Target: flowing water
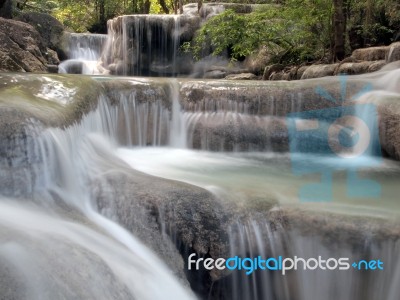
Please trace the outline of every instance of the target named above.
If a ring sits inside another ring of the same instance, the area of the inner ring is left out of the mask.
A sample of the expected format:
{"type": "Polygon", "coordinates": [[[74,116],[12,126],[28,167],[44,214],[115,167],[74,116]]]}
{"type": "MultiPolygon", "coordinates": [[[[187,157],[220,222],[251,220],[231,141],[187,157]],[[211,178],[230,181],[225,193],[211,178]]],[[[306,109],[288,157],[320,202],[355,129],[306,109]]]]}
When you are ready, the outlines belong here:
{"type": "MultiPolygon", "coordinates": [[[[369,132],[368,147],[359,153],[355,147],[336,148],[342,141],[354,141],[365,133],[365,129],[378,127],[377,112],[366,109],[362,104],[378,104],[384,100],[394,111],[399,96],[399,69],[357,77],[361,83],[372,83],[373,90],[338,108],[319,106],[322,97],[310,99],[297,90],[279,101],[273,96],[274,84],[238,83],[119,77],[93,77],[93,84],[86,87],[97,91],[93,107],[80,118],[65,124],[50,127],[44,120],[59,109],[60,120],[93,100],[86,95],[77,107],[68,106],[77,98],[76,87],[65,89],[73,77],[39,77],[43,82],[39,92],[33,92],[28,80],[17,76],[2,87],[17,85],[9,94],[0,94],[2,116],[14,118],[12,125],[3,127],[0,166],[0,299],[185,299],[348,300],[397,300],[400,293],[399,228],[400,206],[398,202],[400,163],[382,157],[379,134],[373,130],[369,132]],[[366,272],[348,271],[299,270],[283,276],[275,272],[258,271],[249,276],[237,271],[222,273],[189,273],[185,264],[188,252],[207,257],[226,246],[225,256],[272,257],[348,257],[351,262],[363,259],[379,259],[385,262],[385,271],[366,272]],[[219,220],[224,226],[212,228],[211,245],[195,246],[211,223],[210,211],[224,214],[219,220]],[[326,137],[314,132],[293,137],[290,125],[302,132],[315,128],[316,122],[327,131],[326,137]],[[345,117],[347,110],[360,118],[332,124],[332,118],[345,117]],[[8,130],[20,120],[25,127],[14,137],[8,130]],[[332,112],[316,116],[303,111],[314,108],[332,112]],[[323,201],[309,201],[310,191],[316,193],[323,201]],[[171,215],[184,216],[175,224],[170,222],[171,215]],[[211,205],[192,195],[212,198],[211,205]],[[246,100],[253,90],[258,90],[256,99],[246,100]],[[325,199],[320,192],[330,191],[333,197],[325,199]],[[185,208],[181,206],[185,200],[196,199],[185,208]],[[12,94],[13,102],[3,100],[12,94]],[[18,106],[21,99],[30,104],[18,106]],[[169,202],[173,212],[165,210],[169,202]]],[[[200,20],[188,17],[126,16],[109,22],[109,37],[94,35],[71,35],[70,59],[59,66],[62,72],[91,74],[110,72],[115,74],[160,75],[186,75],[178,48],[187,38],[184,28],[197,25],[200,20]]],[[[335,79],[328,78],[321,81],[306,81],[304,86],[331,86],[335,79]]],[[[292,88],[284,83],[278,89],[292,88]]]]}
{"type": "Polygon", "coordinates": [[[182,15],[131,15],[116,18],[108,22],[108,37],[103,52],[101,60],[104,67],[110,70],[112,74],[144,76],[174,76],[191,73],[190,72],[192,62],[190,58],[179,50],[183,42],[190,40],[198,26],[199,21],[197,17],[182,15]]]}
{"type": "MultiPolygon", "coordinates": [[[[1,197],[1,234],[0,259],[2,266],[2,281],[8,282],[16,289],[10,291],[9,298],[50,299],[65,298],[74,299],[160,299],[164,298],[191,299],[191,294],[182,287],[160,259],[150,250],[123,228],[99,213],[93,195],[96,185],[107,186],[101,179],[108,172],[118,172],[125,169],[123,163],[116,158],[112,142],[115,135],[117,110],[110,110],[106,105],[104,99],[100,99],[99,108],[85,117],[83,121],[70,127],[66,130],[56,129],[48,129],[41,132],[30,149],[29,157],[36,157],[39,163],[29,166],[25,173],[28,184],[32,184],[31,193],[22,199],[19,192],[24,186],[15,186],[12,191],[8,191],[9,197],[1,197]]],[[[7,291],[2,287],[3,296],[7,297],[7,291]]],[[[18,165],[18,157],[10,165],[18,165]]]]}
{"type": "Polygon", "coordinates": [[[107,39],[107,35],[97,34],[82,34],[70,33],[65,37],[66,41],[66,49],[65,49],[68,60],[63,61],[59,66],[59,73],[69,73],[93,75],[94,74],[100,74],[101,72],[98,67],[98,62],[107,39]]]}
{"type": "MultiPolygon", "coordinates": [[[[21,298],[29,294],[30,298],[51,299],[60,294],[67,298],[125,299],[188,299],[193,297],[187,289],[179,283],[161,260],[128,231],[119,225],[118,217],[113,210],[100,210],[96,194],[98,190],[112,188],[106,178],[110,175],[129,172],[129,168],[157,176],[186,182],[205,188],[225,203],[235,203],[239,206],[264,205],[281,209],[287,207],[347,215],[397,220],[399,214],[397,178],[400,172],[399,164],[390,160],[381,160],[378,166],[365,171],[368,177],[381,184],[382,194],[379,199],[362,198],[357,200],[346,197],[346,173],[339,171],[333,183],[334,201],[330,203],[301,203],[298,193],[301,186],[310,181],[318,180],[318,176],[299,177],[291,172],[291,155],[299,155],[298,160],[307,165],[312,164],[340,170],[343,159],[300,153],[272,152],[267,145],[262,151],[248,150],[252,147],[241,141],[241,147],[226,148],[222,137],[212,149],[206,141],[213,135],[203,125],[217,122],[230,124],[231,120],[257,120],[261,127],[275,118],[280,122],[281,117],[251,115],[247,106],[228,102],[215,106],[214,100],[200,108],[183,111],[179,99],[179,83],[175,80],[167,81],[170,105],[154,96],[151,101],[139,101],[134,90],[114,91],[115,104],[105,95],[101,93],[96,109],[88,114],[79,122],[65,129],[32,127],[38,131],[27,156],[32,159],[19,185],[8,191],[1,201],[2,245],[0,251],[2,264],[12,271],[1,276],[18,288],[21,298]],[[30,186],[27,193],[21,196],[24,183],[30,186]],[[85,289],[78,283],[85,280],[85,289]],[[197,126],[200,133],[195,136],[197,126]]],[[[368,244],[368,237],[361,237],[365,244],[364,255],[392,262],[383,275],[372,276],[335,272],[330,273],[303,271],[284,277],[264,272],[249,276],[235,272],[216,284],[210,291],[210,297],[221,298],[221,294],[234,299],[322,299],[361,299],[376,299],[378,295],[384,295],[382,299],[396,299],[398,292],[395,281],[400,271],[396,254],[399,248],[397,239],[368,244]],[[368,293],[362,291],[368,285],[368,293]]],[[[251,218],[246,221],[237,220],[229,226],[230,255],[294,255],[306,257],[332,257],[345,256],[357,260],[359,252],[354,253],[339,240],[334,240],[329,247],[323,237],[306,235],[295,230],[271,229],[268,219],[251,218]]],[[[359,160],[352,160],[356,168],[375,164],[378,157],[366,156],[359,160]]],[[[163,252],[164,256],[175,257],[173,253],[163,252]]],[[[11,161],[11,166],[18,165],[17,159],[11,161]]],[[[113,198],[102,200],[112,204],[113,198]]]]}

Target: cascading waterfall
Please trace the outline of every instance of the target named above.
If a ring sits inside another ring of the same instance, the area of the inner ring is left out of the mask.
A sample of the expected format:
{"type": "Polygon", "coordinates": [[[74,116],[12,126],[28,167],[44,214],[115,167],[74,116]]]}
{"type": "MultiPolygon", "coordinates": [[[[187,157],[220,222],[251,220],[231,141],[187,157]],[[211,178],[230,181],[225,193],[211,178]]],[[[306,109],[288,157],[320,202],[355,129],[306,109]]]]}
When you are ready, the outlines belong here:
{"type": "MultiPolygon", "coordinates": [[[[385,273],[378,276],[371,275],[366,272],[360,274],[356,270],[348,272],[338,271],[328,272],[324,270],[304,270],[301,262],[296,272],[290,271],[284,276],[271,271],[257,270],[250,275],[246,275],[244,271],[240,272],[233,272],[222,281],[215,286],[211,293],[215,295],[213,299],[225,296],[227,290],[229,299],[263,299],[267,300],[284,299],[306,300],[311,299],[325,299],[329,300],[340,299],[385,299],[392,300],[397,299],[399,290],[397,286],[393,284],[394,280],[400,276],[400,262],[396,254],[400,246],[399,241],[386,241],[379,244],[368,245],[368,238],[367,238],[356,252],[360,251],[365,259],[380,259],[390,262],[385,273]],[[220,294],[221,288],[225,294],[220,294]]],[[[280,228],[273,229],[268,221],[252,220],[233,224],[230,233],[231,256],[272,258],[285,257],[300,257],[305,259],[322,257],[320,259],[346,257],[353,261],[359,259],[354,249],[349,248],[346,244],[346,233],[342,235],[343,240],[330,240],[326,237],[307,235],[295,229],[290,231],[280,228]]]]}
{"type": "Polygon", "coordinates": [[[59,66],[59,73],[69,73],[93,75],[94,74],[100,74],[101,72],[98,67],[98,61],[101,55],[102,50],[106,41],[107,36],[100,34],[81,34],[71,33],[65,36],[67,46],[65,50],[68,57],[68,60],[62,62],[59,66]]]}
{"type": "Polygon", "coordinates": [[[71,33],[66,36],[67,42],[67,47],[66,51],[67,51],[68,58],[73,59],[83,59],[91,61],[97,61],[101,54],[102,50],[108,36],[104,34],[83,34],[71,33]]]}
{"type": "MultiPolygon", "coordinates": [[[[208,299],[265,299],[269,300],[282,299],[306,300],[311,299],[395,299],[399,291],[394,279],[400,277],[400,263],[396,255],[399,245],[398,239],[379,240],[375,235],[367,230],[360,233],[335,232],[333,227],[326,237],[318,235],[318,230],[311,232],[304,232],[296,229],[272,228],[268,219],[250,215],[247,220],[234,222],[229,229],[230,256],[255,257],[259,256],[266,257],[294,257],[315,258],[348,257],[351,262],[363,259],[380,259],[391,263],[385,271],[379,274],[353,271],[345,272],[304,271],[290,272],[285,276],[271,272],[257,271],[249,276],[241,272],[233,272],[212,285],[208,299]]],[[[162,150],[155,151],[140,149],[129,153],[130,150],[122,150],[119,155],[133,167],[153,175],[184,181],[201,186],[222,197],[232,200],[237,194],[245,200],[251,202],[253,198],[270,196],[271,192],[268,188],[253,187],[264,184],[262,180],[254,182],[255,178],[264,176],[258,169],[254,170],[254,178],[244,166],[250,165],[249,161],[243,162],[240,155],[221,155],[211,159],[208,154],[201,155],[190,152],[175,151],[156,158],[162,150]],[[249,179],[238,176],[239,170],[243,171],[249,179]],[[250,195],[243,196],[247,188],[251,190],[250,195]],[[220,188],[225,189],[226,193],[221,192],[220,188]],[[242,190],[237,186],[242,185],[242,190]],[[261,191],[258,195],[257,188],[261,191]]],[[[181,123],[186,131],[186,145],[190,148],[221,151],[242,149],[238,147],[225,147],[223,141],[219,147],[207,145],[211,133],[203,128],[203,137],[196,136],[194,128],[207,125],[218,132],[215,125],[219,123],[232,127],[232,120],[250,119],[253,127],[257,118],[264,121],[260,127],[268,127],[269,121],[274,120],[279,122],[280,117],[275,115],[252,115],[253,111],[247,104],[234,101],[220,101],[206,100],[199,103],[185,103],[184,110],[180,112],[181,123]]],[[[364,152],[354,164],[355,168],[374,166],[383,171],[382,175],[372,173],[372,177],[381,180],[382,189],[393,195],[391,200],[383,198],[374,204],[372,210],[362,205],[374,203],[363,199],[356,204],[351,199],[337,206],[317,207],[319,209],[359,215],[365,215],[384,219],[388,212],[383,212],[383,217],[377,212],[386,207],[395,207],[396,188],[389,183],[383,174],[393,168],[397,170],[393,175],[398,174],[397,166],[391,162],[376,163],[375,152],[364,152]]],[[[273,182],[281,172],[286,173],[281,178],[287,183],[280,189],[278,185],[269,187],[288,199],[291,174],[285,172],[286,162],[276,154],[271,155],[280,162],[280,170],[270,169],[271,175],[264,177],[265,185],[269,180],[273,182]]],[[[304,164],[317,164],[325,168],[339,170],[348,168],[349,162],[344,162],[332,157],[315,156],[312,160],[305,155],[304,164]]],[[[383,94],[378,89],[385,89],[385,85],[375,84],[377,91],[366,93],[356,103],[372,102],[377,94],[383,94]]],[[[332,187],[343,194],[347,184],[345,179],[332,187]]],[[[375,132],[371,137],[370,144],[373,149],[380,144],[375,132]]],[[[263,165],[268,160],[263,155],[259,161],[254,153],[253,163],[263,165]]],[[[358,111],[357,116],[370,121],[371,115],[364,116],[358,111]]],[[[288,112],[298,112],[299,108],[293,104],[288,112]]],[[[227,134],[224,130],[220,137],[226,138],[227,134]]],[[[173,110],[172,116],[176,116],[176,106],[173,110]]],[[[386,84],[391,86],[393,79],[386,84]]],[[[370,128],[377,126],[369,124],[370,128]]],[[[243,149],[248,151],[249,147],[243,149]]]]}
{"type": "MultiPolygon", "coordinates": [[[[140,105],[136,111],[136,103],[133,95],[115,106],[111,106],[103,95],[99,100],[98,108],[84,117],[82,121],[64,129],[47,129],[40,133],[28,151],[42,163],[35,165],[32,173],[27,173],[28,182],[33,182],[32,204],[24,205],[19,201],[9,197],[1,202],[2,211],[0,225],[14,235],[14,242],[4,242],[0,248],[0,261],[15,270],[10,277],[23,282],[19,289],[33,299],[53,299],[61,295],[68,298],[127,299],[161,299],[165,297],[177,299],[191,299],[191,294],[183,288],[159,259],[137,239],[116,223],[98,213],[93,193],[98,184],[104,189],[108,184],[101,177],[109,172],[124,172],[125,164],[113,155],[115,143],[146,145],[147,136],[140,133],[136,135],[134,130],[148,130],[141,126],[148,120],[125,114],[130,105],[133,112],[138,114],[151,111],[159,112],[156,102],[151,110],[148,103],[140,105]],[[80,274],[83,264],[87,274],[80,274]],[[78,286],[81,281],[85,281],[85,288],[78,286]],[[123,132],[126,127],[125,135],[119,137],[117,133],[123,132]],[[65,280],[66,286],[58,283],[65,280]],[[17,262],[15,253],[19,253],[17,262]],[[35,257],[40,257],[35,264],[35,257]]],[[[18,197],[18,189],[14,190],[18,197]]]]}
{"type": "MultiPolygon", "coordinates": [[[[21,141],[20,148],[27,147],[27,170],[14,170],[23,158],[15,157],[1,173],[21,176],[12,189],[2,190],[0,221],[3,243],[0,247],[0,265],[13,269],[13,274],[4,277],[11,283],[21,287],[20,293],[39,300],[47,290],[48,300],[62,294],[65,298],[170,299],[191,299],[193,295],[171,273],[158,258],[130,233],[134,228],[123,228],[117,210],[118,203],[108,176],[128,174],[135,169],[152,175],[191,183],[212,192],[227,211],[234,205],[239,212],[225,229],[230,256],[266,256],[333,257],[345,256],[351,259],[380,259],[388,263],[384,272],[378,274],[365,272],[338,272],[306,271],[290,272],[284,277],[276,273],[258,271],[248,277],[242,272],[225,273],[213,282],[207,294],[199,297],[213,299],[292,299],[297,300],[332,299],[395,300],[399,292],[397,281],[400,275],[400,266],[396,254],[399,249],[399,240],[394,228],[391,236],[379,239],[380,232],[361,225],[368,223],[365,219],[341,226],[342,218],[334,219],[334,214],[371,218],[378,223],[397,214],[397,183],[395,179],[400,173],[397,163],[385,160],[375,171],[369,171],[374,179],[381,179],[385,193],[377,204],[362,198],[357,205],[346,199],[339,203],[304,206],[317,214],[330,212],[319,224],[305,213],[295,212],[312,228],[304,229],[297,223],[290,228],[265,216],[259,211],[277,211],[299,206],[297,191],[309,178],[296,178],[290,170],[285,112],[300,112],[305,101],[300,97],[286,102],[270,101],[269,106],[256,99],[250,103],[239,98],[218,100],[206,98],[196,101],[185,101],[181,82],[174,80],[159,82],[168,99],[157,96],[152,85],[145,81],[145,96],[137,97],[137,88],[114,89],[110,95],[111,84],[100,96],[96,107],[79,121],[65,128],[44,128],[32,121],[28,130],[36,131],[29,140],[21,141]],[[102,192],[110,197],[98,198],[102,192]],[[85,288],[78,284],[85,281],[85,288]],[[81,264],[88,273],[82,272],[81,264]]],[[[167,215],[145,208],[160,227],[160,243],[172,252],[161,253],[175,264],[180,264],[172,259],[180,254],[165,238],[168,233],[167,215]]],[[[397,94],[395,78],[386,83],[379,81],[375,86],[379,90],[366,94],[360,101],[374,103],[377,94],[397,94]]],[[[183,213],[186,220],[202,218],[202,214],[189,209],[183,213]]],[[[347,182],[341,176],[333,189],[342,195],[347,182]]],[[[140,212],[131,208],[129,217],[144,223],[140,212]]],[[[321,165],[337,164],[335,160],[320,158],[321,165]]],[[[304,164],[320,162],[315,155],[310,161],[303,159],[304,164]]],[[[397,76],[397,70],[379,76],[397,76]]],[[[188,196],[186,192],[180,196],[179,201],[188,196]]],[[[134,183],[131,188],[136,190],[140,184],[134,183]]]]}
{"type": "Polygon", "coordinates": [[[181,74],[189,74],[192,62],[188,55],[181,53],[179,48],[183,42],[191,38],[194,32],[192,27],[197,28],[198,19],[192,16],[178,15],[133,15],[129,16],[122,16],[108,22],[108,35],[101,59],[103,67],[109,70],[112,74],[146,76],[177,76],[181,74]]]}

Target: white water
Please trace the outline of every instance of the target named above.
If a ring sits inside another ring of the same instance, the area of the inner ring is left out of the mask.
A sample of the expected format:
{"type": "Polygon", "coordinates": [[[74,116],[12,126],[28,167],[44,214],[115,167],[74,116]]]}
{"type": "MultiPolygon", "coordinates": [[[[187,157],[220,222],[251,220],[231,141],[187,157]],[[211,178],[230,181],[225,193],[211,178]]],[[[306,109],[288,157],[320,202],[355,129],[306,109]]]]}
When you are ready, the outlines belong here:
{"type": "MultiPolygon", "coordinates": [[[[193,297],[178,281],[158,258],[128,231],[117,224],[118,219],[113,210],[106,212],[107,218],[99,213],[95,195],[97,190],[111,188],[106,177],[111,174],[129,173],[132,168],[154,175],[188,182],[207,189],[227,202],[236,203],[240,207],[264,202],[275,207],[298,207],[350,215],[395,220],[399,218],[398,191],[398,179],[400,169],[397,163],[387,160],[370,170],[366,170],[364,175],[381,183],[383,193],[379,199],[348,199],[345,194],[346,174],[339,173],[334,182],[335,202],[306,204],[299,202],[298,193],[301,184],[318,180],[318,176],[296,177],[291,173],[289,155],[263,151],[259,152],[249,151],[240,153],[214,152],[193,150],[195,141],[202,149],[227,150],[226,145],[219,140],[209,143],[216,133],[211,132],[215,124],[232,128],[234,123],[257,124],[261,128],[273,121],[281,122],[280,118],[271,116],[256,116],[249,114],[247,107],[231,101],[220,103],[212,100],[191,111],[183,112],[177,96],[178,86],[176,82],[169,85],[171,112],[160,98],[137,99],[134,92],[117,92],[114,106],[104,95],[99,101],[98,108],[84,117],[81,122],[65,129],[48,129],[38,132],[29,156],[38,158],[32,166],[33,172],[26,172],[26,181],[20,181],[32,187],[29,199],[21,199],[16,188],[14,198],[9,193],[0,200],[0,238],[3,243],[0,247],[0,262],[13,270],[12,278],[21,286],[20,291],[35,299],[53,299],[58,297],[86,299],[92,297],[96,299],[189,299],[193,297]],[[193,133],[199,125],[200,138],[193,133]]],[[[297,299],[301,300],[340,299],[377,299],[394,300],[398,292],[399,264],[397,260],[398,241],[386,240],[379,244],[370,244],[367,229],[363,239],[368,257],[379,257],[393,263],[382,276],[366,278],[353,273],[341,274],[299,273],[281,281],[265,273],[259,278],[249,278],[236,273],[231,277],[232,299],[297,299]],[[315,288],[313,284],[322,277],[324,281],[315,288]]],[[[250,216],[248,221],[239,220],[232,225],[228,233],[232,255],[264,253],[311,256],[353,255],[337,237],[327,244],[318,234],[304,235],[296,231],[273,231],[266,220],[259,222],[250,216]]],[[[315,164],[329,168],[342,169],[343,160],[296,153],[303,164],[315,164]]],[[[353,162],[358,167],[375,163],[376,157],[366,156],[353,162]]],[[[223,130],[220,139],[224,140],[229,132],[223,130]]],[[[233,147],[228,150],[243,150],[233,147]]],[[[104,199],[111,202],[116,199],[104,199]]]]}
{"type": "Polygon", "coordinates": [[[23,282],[19,289],[26,291],[30,299],[54,299],[60,297],[86,299],[189,299],[193,297],[178,281],[155,254],[125,229],[113,221],[102,216],[97,210],[97,205],[92,193],[98,188],[107,188],[106,174],[126,172],[127,168],[115,155],[114,145],[118,120],[118,107],[109,109],[104,99],[100,99],[98,109],[88,114],[81,122],[66,129],[48,129],[41,133],[35,143],[31,156],[38,156],[43,163],[33,166],[33,173],[26,173],[27,179],[33,186],[32,203],[21,200],[2,198],[0,202],[0,221],[2,246],[0,246],[0,258],[13,266],[17,280],[23,282]],[[83,265],[87,274],[81,272],[83,265]],[[59,262],[56,257],[62,258],[59,262]]]}
{"type": "Polygon", "coordinates": [[[116,18],[108,21],[108,36],[101,57],[102,63],[112,74],[144,76],[175,76],[180,73],[180,68],[185,67],[178,64],[181,30],[181,18],[186,18],[181,15],[130,15],[116,18]]]}
{"type": "Polygon", "coordinates": [[[99,215],[94,211],[86,211],[88,220],[82,223],[66,218],[65,219],[54,213],[43,211],[43,207],[17,203],[12,199],[1,199],[0,219],[1,233],[11,235],[13,239],[1,237],[2,242],[0,248],[0,260],[5,261],[13,267],[11,274],[24,281],[22,285],[17,288],[21,291],[25,290],[28,299],[54,299],[60,297],[72,299],[162,299],[169,297],[176,299],[191,299],[190,294],[182,288],[166,268],[163,262],[139,241],[119,226],[99,215]],[[93,224],[86,224],[90,220],[93,224]]]}
{"type": "Polygon", "coordinates": [[[103,47],[106,41],[106,35],[96,34],[78,34],[72,33],[67,36],[67,47],[68,59],[62,62],[59,66],[59,73],[73,73],[90,75],[94,75],[103,73],[102,69],[99,66],[98,61],[101,55],[103,47]]]}

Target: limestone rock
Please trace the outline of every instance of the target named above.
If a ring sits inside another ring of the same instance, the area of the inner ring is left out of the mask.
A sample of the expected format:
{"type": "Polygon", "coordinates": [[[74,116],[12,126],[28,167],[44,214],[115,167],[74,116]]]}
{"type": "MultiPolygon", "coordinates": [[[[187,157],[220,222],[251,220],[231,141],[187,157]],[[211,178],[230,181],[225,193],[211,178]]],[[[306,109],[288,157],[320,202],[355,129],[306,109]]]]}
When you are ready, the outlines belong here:
{"type": "Polygon", "coordinates": [[[387,61],[388,63],[393,62],[399,60],[400,60],[400,42],[396,42],[396,43],[391,44],[388,52],[388,56],[387,61]]]}
{"type": "Polygon", "coordinates": [[[281,71],[282,69],[283,71],[284,66],[280,64],[273,64],[275,65],[266,66],[264,70],[263,79],[264,80],[269,80],[272,73],[281,71]]]}
{"type": "Polygon", "coordinates": [[[335,70],[335,75],[344,74],[350,75],[361,74],[369,72],[369,70],[370,66],[374,64],[374,62],[367,61],[363,61],[363,62],[346,63],[340,64],[336,71],[335,70]]]}
{"type": "Polygon", "coordinates": [[[378,60],[380,61],[376,61],[369,65],[368,72],[374,72],[380,70],[386,65],[386,61],[384,60],[378,60]]]}
{"type": "Polygon", "coordinates": [[[244,62],[244,67],[248,69],[249,69],[249,71],[257,75],[259,75],[263,74],[265,67],[268,63],[271,58],[271,56],[268,52],[268,51],[267,47],[262,47],[261,49],[254,54],[246,58],[244,62]]]}
{"type": "Polygon", "coordinates": [[[54,50],[47,48],[47,50],[45,54],[45,56],[47,60],[48,64],[53,65],[57,65],[61,62],[60,61],[57,54],[54,50]]]}
{"type": "Polygon", "coordinates": [[[203,76],[203,78],[214,79],[221,79],[226,77],[226,72],[221,70],[214,70],[206,72],[203,76]]]}
{"type": "Polygon", "coordinates": [[[303,74],[301,78],[302,79],[318,78],[328,76],[332,76],[338,66],[338,64],[331,64],[325,65],[321,64],[319,65],[313,65],[307,68],[303,74]]]}
{"type": "Polygon", "coordinates": [[[55,18],[48,14],[35,12],[30,12],[26,13],[23,13],[15,19],[32,25],[36,29],[42,38],[45,47],[49,48],[56,51],[60,51],[61,47],[61,42],[64,29],[63,25],[55,18]]]}
{"type": "Polygon", "coordinates": [[[301,79],[304,73],[309,67],[310,66],[302,66],[298,68],[296,74],[296,79],[299,80],[301,79]]]}
{"type": "Polygon", "coordinates": [[[2,42],[0,45],[0,57],[4,58],[0,61],[0,71],[14,71],[19,72],[23,71],[32,72],[46,72],[46,60],[44,56],[46,52],[46,49],[38,32],[30,25],[22,22],[0,18],[0,39],[2,42]]]}
{"type": "Polygon", "coordinates": [[[383,60],[386,58],[389,48],[386,46],[382,46],[380,47],[373,47],[367,48],[357,49],[352,53],[352,57],[357,60],[366,61],[374,61],[383,60]]]}
{"type": "Polygon", "coordinates": [[[225,79],[232,80],[253,80],[257,79],[257,76],[255,74],[251,73],[242,73],[238,74],[232,74],[225,77],[225,79]]]}

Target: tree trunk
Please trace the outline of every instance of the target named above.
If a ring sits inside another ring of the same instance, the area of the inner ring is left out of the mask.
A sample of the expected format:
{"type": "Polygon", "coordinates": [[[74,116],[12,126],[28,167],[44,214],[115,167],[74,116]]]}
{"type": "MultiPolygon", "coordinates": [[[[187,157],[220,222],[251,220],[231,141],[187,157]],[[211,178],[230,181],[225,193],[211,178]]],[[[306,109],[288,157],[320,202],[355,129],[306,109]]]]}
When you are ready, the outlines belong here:
{"type": "Polygon", "coordinates": [[[167,4],[166,6],[165,0],[159,0],[159,3],[161,7],[165,14],[169,14],[169,10],[167,4]]]}
{"type": "Polygon", "coordinates": [[[105,11],[105,0],[101,0],[98,2],[99,14],[99,23],[102,24],[106,22],[105,11]]]}
{"type": "Polygon", "coordinates": [[[150,0],[146,0],[143,5],[142,12],[144,14],[149,14],[150,10],[151,3],[150,0]]]}
{"type": "Polygon", "coordinates": [[[333,56],[335,60],[343,60],[345,56],[345,40],[346,20],[346,16],[344,6],[344,0],[333,0],[334,10],[333,18],[334,32],[334,51],[333,56]]]}
{"type": "Polygon", "coordinates": [[[12,18],[12,1],[10,0],[0,0],[0,17],[7,18],[9,19],[12,18]]]}
{"type": "Polygon", "coordinates": [[[183,14],[183,0],[179,0],[179,2],[180,14],[183,14]]]}

